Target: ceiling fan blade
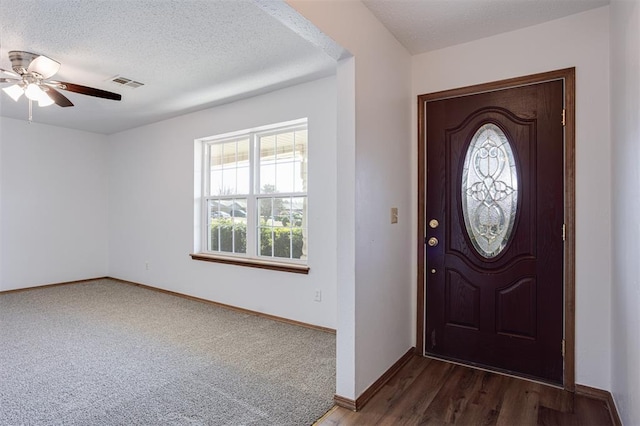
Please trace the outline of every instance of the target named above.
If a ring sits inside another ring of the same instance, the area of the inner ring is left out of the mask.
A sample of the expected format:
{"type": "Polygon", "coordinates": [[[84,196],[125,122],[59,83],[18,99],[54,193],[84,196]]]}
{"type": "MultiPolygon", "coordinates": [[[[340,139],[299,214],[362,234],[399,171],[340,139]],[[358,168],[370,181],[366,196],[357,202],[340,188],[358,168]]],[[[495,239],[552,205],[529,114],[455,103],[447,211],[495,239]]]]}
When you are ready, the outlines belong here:
{"type": "Polygon", "coordinates": [[[21,79],[17,78],[12,78],[0,77],[0,83],[13,83],[22,81],[21,79]]]}
{"type": "Polygon", "coordinates": [[[17,79],[21,77],[16,73],[12,71],[7,70],[0,68],[0,73],[3,73],[17,79]]]}
{"type": "Polygon", "coordinates": [[[56,88],[69,91],[91,96],[113,100],[120,101],[122,97],[121,95],[116,93],[110,92],[103,90],[80,85],[64,82],[48,81],[50,82],[45,82],[49,85],[54,85],[56,88]]]}
{"type": "Polygon", "coordinates": [[[69,107],[73,106],[73,103],[65,96],[61,93],[55,89],[51,87],[47,87],[45,91],[50,98],[58,105],[62,107],[69,107]]]}
{"type": "Polygon", "coordinates": [[[28,66],[27,71],[39,74],[43,79],[47,79],[57,73],[60,67],[60,63],[52,59],[42,55],[40,55],[34,59],[28,66]]]}

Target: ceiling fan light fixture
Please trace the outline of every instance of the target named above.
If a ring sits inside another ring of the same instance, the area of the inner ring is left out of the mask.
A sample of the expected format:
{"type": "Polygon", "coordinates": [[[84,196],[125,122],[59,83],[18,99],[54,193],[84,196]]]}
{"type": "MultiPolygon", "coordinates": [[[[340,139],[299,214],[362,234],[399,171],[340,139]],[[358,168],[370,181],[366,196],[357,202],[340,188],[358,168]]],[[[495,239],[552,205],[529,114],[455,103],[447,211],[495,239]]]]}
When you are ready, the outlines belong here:
{"type": "Polygon", "coordinates": [[[37,101],[40,97],[42,92],[42,90],[38,85],[34,83],[29,83],[24,91],[24,92],[27,98],[33,101],[37,101]]]}
{"type": "Polygon", "coordinates": [[[24,92],[23,88],[19,85],[18,84],[14,84],[14,85],[1,89],[15,101],[17,102],[24,92]]]}
{"type": "Polygon", "coordinates": [[[38,98],[38,103],[39,107],[45,107],[54,104],[54,100],[44,91],[42,91],[42,95],[38,98]]]}
{"type": "Polygon", "coordinates": [[[42,87],[35,83],[29,83],[24,91],[26,97],[32,101],[37,101],[40,107],[48,106],[54,103],[54,101],[46,92],[42,87]]]}

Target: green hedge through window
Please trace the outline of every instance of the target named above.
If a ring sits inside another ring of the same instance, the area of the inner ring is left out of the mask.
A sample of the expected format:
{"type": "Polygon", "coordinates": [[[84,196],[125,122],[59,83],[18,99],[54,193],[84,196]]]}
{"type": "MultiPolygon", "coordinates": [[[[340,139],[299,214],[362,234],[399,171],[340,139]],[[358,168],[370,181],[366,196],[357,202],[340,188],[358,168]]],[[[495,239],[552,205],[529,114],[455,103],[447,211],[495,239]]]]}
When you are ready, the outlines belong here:
{"type": "MultiPolygon", "coordinates": [[[[272,257],[272,246],[273,248],[273,257],[289,259],[298,259],[302,256],[303,236],[302,228],[296,227],[288,227],[284,226],[280,227],[261,226],[259,234],[260,244],[259,251],[259,255],[268,257],[272,257]]],[[[233,221],[229,219],[215,219],[211,221],[210,229],[211,235],[211,245],[210,250],[231,253],[246,253],[246,223],[240,222],[235,222],[235,230],[233,221]]]]}

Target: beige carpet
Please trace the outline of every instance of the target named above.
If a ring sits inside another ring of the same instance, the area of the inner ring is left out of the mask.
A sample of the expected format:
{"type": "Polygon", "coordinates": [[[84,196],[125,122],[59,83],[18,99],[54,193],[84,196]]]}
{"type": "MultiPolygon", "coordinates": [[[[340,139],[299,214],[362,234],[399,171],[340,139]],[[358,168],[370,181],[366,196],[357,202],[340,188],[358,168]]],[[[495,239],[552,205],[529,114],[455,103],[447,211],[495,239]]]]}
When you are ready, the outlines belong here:
{"type": "Polygon", "coordinates": [[[0,295],[0,425],[309,425],[331,408],[335,382],[335,335],[270,320],[110,280],[97,280],[91,282],[39,289],[0,295]]]}

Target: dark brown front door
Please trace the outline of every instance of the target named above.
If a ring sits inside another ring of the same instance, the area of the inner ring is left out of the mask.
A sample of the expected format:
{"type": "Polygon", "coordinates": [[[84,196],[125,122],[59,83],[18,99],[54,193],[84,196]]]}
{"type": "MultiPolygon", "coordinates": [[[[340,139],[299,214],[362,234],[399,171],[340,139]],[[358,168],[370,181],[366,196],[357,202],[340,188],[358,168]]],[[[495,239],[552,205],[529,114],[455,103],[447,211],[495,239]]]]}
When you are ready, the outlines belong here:
{"type": "Polygon", "coordinates": [[[559,384],[563,383],[563,227],[564,217],[563,80],[557,80],[531,85],[425,102],[426,158],[425,243],[426,319],[424,346],[426,354],[513,373],[559,384]]]}

